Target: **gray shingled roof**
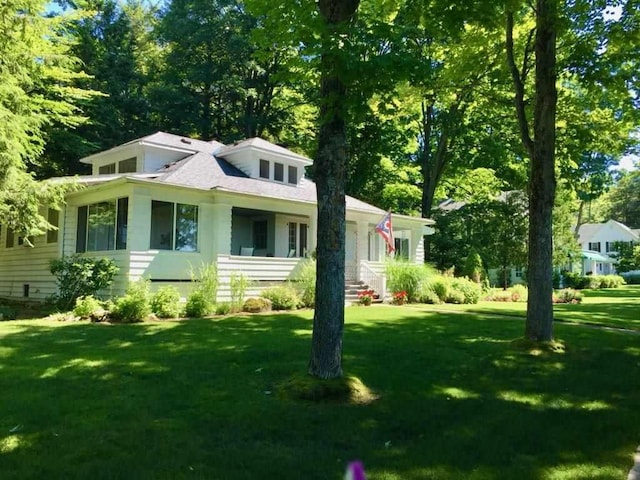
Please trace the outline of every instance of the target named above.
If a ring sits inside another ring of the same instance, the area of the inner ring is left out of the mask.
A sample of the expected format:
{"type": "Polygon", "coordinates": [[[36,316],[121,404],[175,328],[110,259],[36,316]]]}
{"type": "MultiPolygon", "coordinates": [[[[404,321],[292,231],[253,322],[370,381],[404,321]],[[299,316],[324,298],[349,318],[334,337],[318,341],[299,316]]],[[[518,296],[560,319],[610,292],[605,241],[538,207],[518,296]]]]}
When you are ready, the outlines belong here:
{"type": "MultiPolygon", "coordinates": [[[[282,184],[260,179],[251,178],[230,164],[226,160],[203,153],[198,153],[160,170],[154,181],[200,189],[214,190],[282,199],[307,203],[316,203],[316,188],[314,182],[303,178],[299,185],[282,184]]],[[[385,211],[347,195],[346,203],[348,209],[370,212],[382,215],[385,211]]]]}
{"type": "MultiPolygon", "coordinates": [[[[317,203],[315,183],[303,178],[298,185],[283,184],[255,178],[251,178],[222,158],[236,151],[249,147],[264,149],[311,163],[309,159],[282,147],[258,138],[249,139],[227,146],[215,141],[207,142],[162,132],[158,132],[131,141],[107,151],[118,150],[136,143],[181,149],[195,153],[166,166],[153,173],[134,173],[76,177],[82,184],[95,185],[124,178],[128,178],[205,190],[213,190],[287,200],[305,203],[317,203]]],[[[346,209],[382,215],[385,211],[355,198],[346,196],[346,209]]],[[[399,218],[431,223],[433,221],[400,215],[399,218]]],[[[107,152],[101,152],[94,155],[100,155],[107,152]]]]}
{"type": "Polygon", "coordinates": [[[312,164],[312,161],[308,158],[279,145],[272,143],[258,137],[253,137],[255,138],[247,139],[242,141],[236,142],[232,145],[224,146],[216,152],[217,156],[222,157],[246,148],[251,147],[279,154],[287,157],[291,157],[307,164],[312,164]]]}
{"type": "Polygon", "coordinates": [[[80,160],[84,163],[90,163],[88,159],[110,152],[120,150],[128,146],[140,143],[144,143],[148,144],[157,145],[161,147],[170,147],[195,152],[203,152],[212,154],[222,149],[225,145],[214,140],[210,141],[204,141],[163,132],[156,132],[156,133],[135,139],[105,151],[97,152],[80,160]]]}

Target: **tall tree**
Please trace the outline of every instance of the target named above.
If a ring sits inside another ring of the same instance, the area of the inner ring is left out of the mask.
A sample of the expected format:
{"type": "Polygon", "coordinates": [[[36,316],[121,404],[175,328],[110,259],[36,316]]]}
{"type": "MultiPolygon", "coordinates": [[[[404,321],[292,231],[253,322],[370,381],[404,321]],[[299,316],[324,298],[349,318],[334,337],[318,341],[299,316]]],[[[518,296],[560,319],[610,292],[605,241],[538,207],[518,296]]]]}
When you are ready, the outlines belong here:
{"type": "Polygon", "coordinates": [[[84,75],[80,72],[76,61],[71,55],[67,39],[63,34],[68,18],[61,16],[45,16],[45,0],[7,0],[0,3],[0,133],[0,221],[28,240],[28,236],[41,234],[50,226],[38,209],[43,205],[60,206],[66,186],[50,184],[37,184],[28,170],[38,164],[45,142],[43,129],[49,125],[59,124],[71,128],[85,121],[77,105],[91,96],[92,92],[75,88],[74,82],[84,75]]]}
{"type": "Polygon", "coordinates": [[[281,86],[279,78],[287,52],[271,39],[269,44],[257,45],[253,36],[263,39],[266,35],[258,18],[247,11],[243,2],[236,0],[172,0],[163,11],[157,35],[164,52],[164,62],[157,76],[153,98],[159,103],[158,120],[163,129],[195,135],[204,139],[214,138],[224,142],[255,136],[269,136],[272,130],[280,131],[286,112],[275,107],[274,99],[281,86]]]}
{"type": "MultiPolygon", "coordinates": [[[[525,337],[534,341],[550,341],[553,337],[553,306],[552,302],[553,286],[553,263],[552,217],[556,185],[555,162],[555,146],[556,142],[555,127],[557,98],[556,81],[556,41],[558,17],[557,0],[537,0],[535,8],[536,16],[535,42],[533,51],[535,55],[535,93],[532,137],[525,101],[525,80],[515,61],[513,36],[514,16],[512,11],[507,12],[507,59],[512,74],[515,90],[514,102],[524,148],[530,160],[529,175],[529,229],[528,274],[529,292],[525,330],[525,337]]],[[[525,58],[524,66],[528,69],[528,63],[525,58]]],[[[529,51],[524,56],[533,52],[529,51]]]]}
{"type": "Polygon", "coordinates": [[[616,183],[606,195],[601,199],[602,220],[614,219],[624,224],[630,228],[640,228],[640,168],[632,171],[622,173],[616,183]]]}
{"type": "Polygon", "coordinates": [[[74,40],[73,51],[91,77],[82,80],[79,85],[102,93],[82,106],[89,119],[87,123],[75,129],[55,128],[47,129],[47,145],[44,164],[37,174],[42,177],[80,173],[88,173],[87,167],[79,163],[78,159],[96,151],[104,150],[152,132],[154,128],[151,122],[151,108],[146,90],[149,79],[149,65],[157,56],[149,39],[149,32],[153,26],[153,11],[142,1],[131,1],[124,5],[115,0],[81,0],[74,3],[78,17],[67,32],[74,40]]]}
{"type": "Polygon", "coordinates": [[[346,126],[346,107],[348,100],[346,73],[347,69],[347,57],[343,51],[348,45],[347,41],[349,29],[359,5],[359,0],[319,0],[318,8],[322,22],[322,50],[320,64],[320,105],[318,149],[314,164],[317,193],[318,224],[316,301],[309,372],[312,376],[323,378],[334,378],[342,376],[342,342],[344,319],[345,250],[345,176],[348,153],[346,126]]]}

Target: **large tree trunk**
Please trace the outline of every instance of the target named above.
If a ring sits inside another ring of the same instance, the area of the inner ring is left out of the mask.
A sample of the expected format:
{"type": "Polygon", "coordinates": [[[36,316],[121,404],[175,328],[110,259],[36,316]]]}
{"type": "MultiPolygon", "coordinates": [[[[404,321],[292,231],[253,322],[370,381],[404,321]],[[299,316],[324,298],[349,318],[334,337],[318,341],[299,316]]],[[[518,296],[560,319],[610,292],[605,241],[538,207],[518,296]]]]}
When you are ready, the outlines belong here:
{"type": "Polygon", "coordinates": [[[515,62],[513,35],[513,12],[507,12],[507,37],[506,41],[507,59],[514,83],[515,91],[514,99],[522,143],[530,159],[529,190],[529,217],[528,280],[529,290],[525,331],[525,337],[535,341],[550,341],[553,337],[553,310],[552,297],[553,293],[552,260],[553,243],[552,236],[552,212],[554,203],[556,183],[555,174],[555,116],[557,100],[556,81],[556,44],[557,0],[536,0],[535,77],[534,138],[531,138],[526,112],[525,89],[526,73],[528,69],[529,41],[525,50],[522,73],[518,69],[515,62]]]}
{"type": "Polygon", "coordinates": [[[359,0],[319,0],[318,7],[327,27],[323,54],[321,59],[320,120],[318,152],[314,164],[318,209],[317,246],[316,301],[314,316],[311,355],[308,373],[319,378],[336,378],[342,376],[342,340],[344,321],[345,283],[345,196],[347,153],[347,139],[345,117],[347,90],[341,75],[343,60],[336,46],[340,33],[353,17],[359,5],[359,0]]]}
{"type": "Polygon", "coordinates": [[[555,166],[555,119],[557,99],[556,82],[556,34],[557,12],[556,0],[537,0],[536,17],[536,39],[535,46],[536,60],[534,124],[534,152],[531,162],[529,185],[529,214],[530,218],[529,239],[528,276],[529,292],[525,333],[526,338],[537,341],[550,341],[553,337],[553,306],[552,255],[553,251],[552,228],[552,214],[556,189],[555,166]]]}

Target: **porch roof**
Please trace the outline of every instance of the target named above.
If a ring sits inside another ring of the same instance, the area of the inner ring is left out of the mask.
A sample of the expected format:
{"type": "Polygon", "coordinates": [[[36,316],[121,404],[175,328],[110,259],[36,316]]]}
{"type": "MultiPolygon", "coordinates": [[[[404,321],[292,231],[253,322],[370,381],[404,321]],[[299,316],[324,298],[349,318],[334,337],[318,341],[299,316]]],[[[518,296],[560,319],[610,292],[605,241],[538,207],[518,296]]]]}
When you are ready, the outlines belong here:
{"type": "Polygon", "coordinates": [[[583,259],[592,260],[602,263],[615,263],[615,260],[607,256],[595,251],[584,250],[580,253],[583,259]]]}

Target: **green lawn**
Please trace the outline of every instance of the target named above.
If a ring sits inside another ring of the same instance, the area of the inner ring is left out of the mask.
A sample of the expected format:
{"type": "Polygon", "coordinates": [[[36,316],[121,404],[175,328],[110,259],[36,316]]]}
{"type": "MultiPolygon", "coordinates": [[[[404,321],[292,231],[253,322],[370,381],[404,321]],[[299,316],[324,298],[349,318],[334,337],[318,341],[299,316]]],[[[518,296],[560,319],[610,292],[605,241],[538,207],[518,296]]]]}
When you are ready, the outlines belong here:
{"type": "Polygon", "coordinates": [[[344,367],[380,395],[380,399],[368,405],[317,404],[284,400],[278,396],[278,383],[305,370],[310,346],[311,312],[125,325],[30,321],[0,322],[0,477],[4,479],[56,478],[341,479],[347,461],[357,458],[364,461],[370,479],[622,479],[632,466],[632,454],[640,441],[640,335],[557,324],[556,335],[566,342],[566,352],[532,354],[516,349],[511,341],[523,334],[523,322],[514,318],[428,311],[428,307],[348,307],[344,343],[344,367]]]}
{"type": "MultiPolygon", "coordinates": [[[[555,318],[559,321],[573,322],[602,325],[618,328],[640,330],[640,285],[628,285],[617,289],[583,290],[583,300],[581,304],[558,304],[554,306],[555,318]]],[[[526,314],[527,302],[495,302],[482,301],[477,305],[455,305],[449,304],[428,306],[424,307],[433,311],[442,311],[479,313],[490,313],[498,315],[506,315],[525,318],[526,314]]]]}

